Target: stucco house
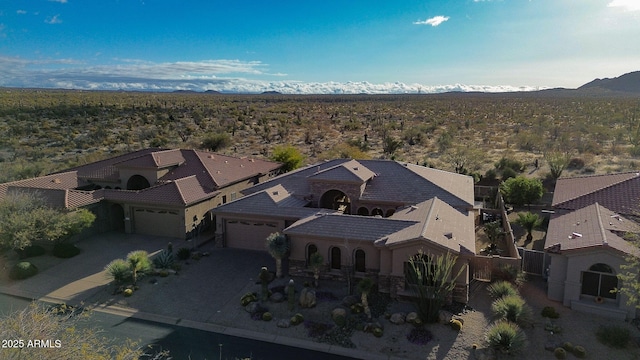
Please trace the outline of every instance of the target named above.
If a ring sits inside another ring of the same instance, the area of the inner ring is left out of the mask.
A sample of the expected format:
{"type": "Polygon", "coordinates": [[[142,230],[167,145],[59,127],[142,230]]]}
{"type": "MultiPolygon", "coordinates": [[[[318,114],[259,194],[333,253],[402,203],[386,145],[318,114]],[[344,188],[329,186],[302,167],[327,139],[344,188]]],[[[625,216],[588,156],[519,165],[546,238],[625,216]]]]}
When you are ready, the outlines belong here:
{"type": "Polygon", "coordinates": [[[165,236],[185,239],[201,231],[211,228],[214,223],[210,209],[241,196],[240,191],[278,175],[282,164],[248,157],[241,158],[194,150],[149,148],[81,166],[57,173],[39,177],[0,184],[0,199],[12,192],[35,192],[46,199],[49,205],[59,208],[71,209],[86,207],[97,215],[93,231],[97,232],[116,230],[131,233],[165,236]]]}
{"type": "Polygon", "coordinates": [[[551,215],[544,248],[551,256],[548,281],[548,297],[576,310],[604,315],[621,319],[634,318],[636,314],[635,308],[626,304],[626,296],[609,291],[621,285],[616,277],[629,254],[639,255],[637,249],[625,239],[625,233],[640,233],[640,226],[636,222],[640,201],[640,175],[635,172],[558,179],[552,204],[556,212],[551,215]]]}
{"type": "Polygon", "coordinates": [[[217,218],[217,241],[222,246],[265,251],[265,238],[271,233],[281,232],[290,239],[289,273],[293,275],[310,275],[309,258],[315,252],[321,253],[325,261],[324,277],[343,279],[348,275],[359,277],[369,276],[376,280],[380,291],[395,296],[410,295],[410,281],[407,276],[408,260],[422,252],[432,256],[448,253],[459,256],[455,268],[464,270],[458,279],[454,299],[464,302],[468,301],[469,257],[475,255],[474,210],[474,189],[471,177],[415,165],[385,160],[361,160],[337,159],[302,168],[244,190],[246,196],[211,210],[217,218]]]}

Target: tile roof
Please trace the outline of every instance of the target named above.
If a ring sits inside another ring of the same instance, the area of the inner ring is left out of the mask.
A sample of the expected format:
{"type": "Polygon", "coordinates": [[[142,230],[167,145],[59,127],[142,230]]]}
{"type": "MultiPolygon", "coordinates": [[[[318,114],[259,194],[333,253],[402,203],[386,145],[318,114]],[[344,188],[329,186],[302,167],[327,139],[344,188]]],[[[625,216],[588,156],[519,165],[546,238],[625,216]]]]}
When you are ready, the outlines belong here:
{"type": "Polygon", "coordinates": [[[341,165],[358,163],[375,175],[366,185],[360,201],[397,203],[406,205],[414,204],[437,197],[457,208],[472,208],[474,202],[473,181],[471,177],[425,167],[386,160],[359,160],[337,159],[309,166],[277,177],[266,182],[244,190],[242,194],[249,194],[264,190],[277,184],[281,184],[289,192],[301,197],[310,195],[309,179],[320,177],[327,178],[337,169],[341,172],[338,174],[342,179],[346,175],[351,179],[355,178],[345,172],[349,167],[341,165]]]}
{"type": "Polygon", "coordinates": [[[174,181],[167,181],[155,186],[139,190],[124,190],[104,189],[102,190],[105,200],[145,204],[168,205],[174,205],[187,206],[207,199],[213,197],[220,192],[212,192],[203,188],[198,181],[195,175],[189,177],[178,179],[174,181]]]}
{"type": "Polygon", "coordinates": [[[544,248],[551,251],[562,251],[598,247],[610,247],[625,253],[635,253],[637,249],[617,234],[628,232],[638,232],[640,227],[635,223],[626,219],[596,202],[591,205],[563,214],[553,214],[549,223],[544,248]]]}
{"type": "Polygon", "coordinates": [[[128,159],[113,164],[118,167],[154,168],[160,169],[172,166],[178,166],[185,162],[182,152],[184,150],[176,149],[172,149],[168,150],[162,150],[150,152],[134,158],[128,159]]]}
{"type": "Polygon", "coordinates": [[[215,214],[232,214],[262,216],[274,217],[292,219],[298,219],[312,215],[319,212],[329,212],[322,209],[304,207],[310,202],[293,196],[285,188],[278,184],[268,189],[242,197],[226,204],[219,206],[211,211],[215,214]]]}
{"type": "Polygon", "coordinates": [[[552,204],[555,208],[566,209],[578,209],[592,204],[597,202],[609,209],[622,214],[633,215],[637,214],[640,209],[640,173],[636,172],[628,172],[626,173],[588,176],[558,179],[555,189],[552,204]]]}
{"type": "Polygon", "coordinates": [[[377,175],[356,160],[350,160],[329,168],[318,172],[308,177],[309,179],[316,180],[343,182],[353,182],[361,184],[377,175]]]}
{"type": "Polygon", "coordinates": [[[45,189],[63,189],[76,188],[81,186],[88,185],[88,183],[78,179],[76,171],[70,171],[68,172],[54,174],[33,178],[21,180],[0,184],[0,199],[6,195],[8,188],[13,187],[45,189]]]}

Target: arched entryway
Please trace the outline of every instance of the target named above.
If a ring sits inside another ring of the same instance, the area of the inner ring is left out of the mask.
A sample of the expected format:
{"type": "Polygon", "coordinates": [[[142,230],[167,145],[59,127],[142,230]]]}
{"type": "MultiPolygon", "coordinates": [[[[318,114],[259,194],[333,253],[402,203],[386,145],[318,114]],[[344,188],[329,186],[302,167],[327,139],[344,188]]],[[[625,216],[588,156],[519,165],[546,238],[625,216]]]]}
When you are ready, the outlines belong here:
{"type": "Polygon", "coordinates": [[[150,183],[149,182],[144,176],[138,175],[133,175],[128,179],[127,184],[127,190],[139,190],[144,189],[150,187],[150,183]]]}
{"type": "Polygon", "coordinates": [[[323,194],[320,200],[320,207],[328,209],[336,210],[345,214],[351,214],[351,203],[349,197],[343,192],[339,190],[334,189],[328,191],[323,194]]]}
{"type": "Polygon", "coordinates": [[[123,232],[125,231],[125,227],[124,220],[125,216],[123,207],[119,204],[112,204],[110,208],[111,228],[116,231],[123,232]]]}

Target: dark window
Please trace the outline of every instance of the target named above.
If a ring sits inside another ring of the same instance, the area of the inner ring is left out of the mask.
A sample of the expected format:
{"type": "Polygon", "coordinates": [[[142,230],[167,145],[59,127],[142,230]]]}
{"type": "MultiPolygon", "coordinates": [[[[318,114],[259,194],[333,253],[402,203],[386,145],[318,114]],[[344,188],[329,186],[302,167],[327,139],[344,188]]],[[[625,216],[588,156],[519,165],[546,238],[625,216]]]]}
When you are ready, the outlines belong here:
{"type": "Polygon", "coordinates": [[[355,259],[355,271],[358,272],[366,272],[366,262],[365,251],[361,249],[357,249],[359,250],[356,250],[354,255],[355,259]]]}
{"type": "Polygon", "coordinates": [[[616,299],[617,295],[618,294],[610,292],[618,287],[618,279],[613,273],[613,269],[608,265],[599,263],[591,266],[588,271],[582,272],[582,284],[581,291],[582,295],[599,296],[603,298],[616,299]]]}
{"type": "Polygon", "coordinates": [[[378,208],[376,208],[372,210],[371,215],[372,216],[378,216],[382,217],[383,215],[383,210],[378,208]]]}
{"type": "Polygon", "coordinates": [[[341,269],[341,252],[340,248],[336,247],[332,247],[331,250],[331,269],[337,269],[337,270],[341,269]]]}
{"type": "Polygon", "coordinates": [[[227,200],[227,196],[225,195],[223,195],[222,198],[222,203],[225,204],[226,204],[227,200]]]}

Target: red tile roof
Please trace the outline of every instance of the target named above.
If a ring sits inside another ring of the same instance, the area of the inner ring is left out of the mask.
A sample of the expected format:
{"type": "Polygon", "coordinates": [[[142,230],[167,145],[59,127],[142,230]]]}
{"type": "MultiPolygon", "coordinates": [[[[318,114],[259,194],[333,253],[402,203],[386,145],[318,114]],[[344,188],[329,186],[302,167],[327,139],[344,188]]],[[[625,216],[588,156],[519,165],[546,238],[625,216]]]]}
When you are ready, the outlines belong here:
{"type": "Polygon", "coordinates": [[[552,204],[555,208],[574,210],[593,204],[597,202],[609,209],[622,214],[632,215],[636,215],[640,209],[640,174],[636,172],[589,176],[558,179],[555,189],[552,204]]]}

